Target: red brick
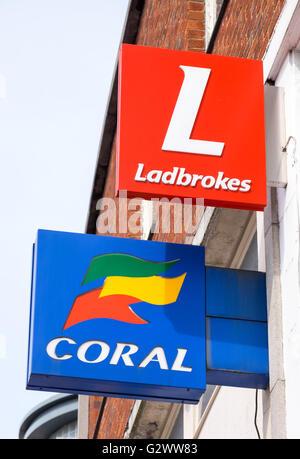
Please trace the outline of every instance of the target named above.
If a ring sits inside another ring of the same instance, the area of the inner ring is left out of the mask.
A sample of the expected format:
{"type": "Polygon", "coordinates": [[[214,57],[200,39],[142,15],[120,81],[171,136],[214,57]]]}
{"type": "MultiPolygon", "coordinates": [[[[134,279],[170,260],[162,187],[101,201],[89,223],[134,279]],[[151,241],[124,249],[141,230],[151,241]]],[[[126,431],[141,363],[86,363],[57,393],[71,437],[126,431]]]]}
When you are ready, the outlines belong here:
{"type": "Polygon", "coordinates": [[[204,30],[198,29],[188,29],[186,33],[187,38],[190,38],[203,39],[205,35],[204,30]]]}
{"type": "Polygon", "coordinates": [[[204,26],[204,13],[205,12],[201,11],[188,10],[187,14],[187,18],[190,19],[201,19],[203,22],[203,28],[204,26]]]}
{"type": "Polygon", "coordinates": [[[189,1],[188,0],[187,6],[189,10],[198,11],[204,11],[205,6],[203,2],[189,1]]]}
{"type": "Polygon", "coordinates": [[[187,21],[187,29],[202,29],[203,27],[203,20],[191,20],[191,19],[187,21]]]}
{"type": "Polygon", "coordinates": [[[199,49],[203,49],[205,45],[205,43],[204,39],[188,39],[188,48],[191,49],[189,48],[199,49]]]}

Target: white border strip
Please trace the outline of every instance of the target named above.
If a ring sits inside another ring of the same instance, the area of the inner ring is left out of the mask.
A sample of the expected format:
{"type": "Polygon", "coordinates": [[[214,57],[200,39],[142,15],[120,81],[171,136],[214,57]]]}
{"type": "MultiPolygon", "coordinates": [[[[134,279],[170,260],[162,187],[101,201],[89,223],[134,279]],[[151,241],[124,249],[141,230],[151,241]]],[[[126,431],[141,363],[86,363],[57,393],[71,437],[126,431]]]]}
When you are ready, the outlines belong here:
{"type": "Polygon", "coordinates": [[[275,80],[280,67],[289,49],[288,43],[289,43],[288,36],[285,44],[285,38],[292,18],[297,8],[299,8],[300,4],[299,0],[287,0],[283,8],[276,25],[272,36],[263,58],[264,80],[265,81],[269,78],[275,80]]]}

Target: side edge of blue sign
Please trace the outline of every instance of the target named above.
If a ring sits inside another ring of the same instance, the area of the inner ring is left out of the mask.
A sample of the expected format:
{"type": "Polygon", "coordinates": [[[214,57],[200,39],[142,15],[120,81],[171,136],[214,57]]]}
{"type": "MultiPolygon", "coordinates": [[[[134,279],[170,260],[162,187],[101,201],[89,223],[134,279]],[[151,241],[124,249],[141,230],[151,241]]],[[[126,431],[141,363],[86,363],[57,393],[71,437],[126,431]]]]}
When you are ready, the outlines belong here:
{"type": "Polygon", "coordinates": [[[206,304],[207,362],[207,383],[217,385],[232,386],[250,388],[266,389],[269,382],[268,341],[266,291],[265,273],[212,267],[206,267],[206,304]]]}
{"type": "Polygon", "coordinates": [[[84,378],[78,378],[59,376],[52,376],[37,374],[31,374],[26,388],[32,390],[67,393],[72,394],[91,395],[118,398],[122,398],[146,400],[165,402],[195,404],[199,403],[200,396],[206,391],[204,390],[182,388],[181,391],[177,388],[166,386],[160,388],[156,385],[146,384],[137,384],[131,383],[121,384],[115,381],[95,380],[84,378]]]}
{"type": "Polygon", "coordinates": [[[32,262],[31,277],[30,300],[29,318],[28,337],[28,356],[27,361],[26,382],[26,389],[27,387],[31,372],[31,363],[32,347],[33,341],[32,332],[33,328],[32,324],[34,315],[34,308],[33,304],[34,300],[35,276],[36,263],[35,262],[35,256],[36,252],[35,247],[35,242],[32,246],[32,262]]]}

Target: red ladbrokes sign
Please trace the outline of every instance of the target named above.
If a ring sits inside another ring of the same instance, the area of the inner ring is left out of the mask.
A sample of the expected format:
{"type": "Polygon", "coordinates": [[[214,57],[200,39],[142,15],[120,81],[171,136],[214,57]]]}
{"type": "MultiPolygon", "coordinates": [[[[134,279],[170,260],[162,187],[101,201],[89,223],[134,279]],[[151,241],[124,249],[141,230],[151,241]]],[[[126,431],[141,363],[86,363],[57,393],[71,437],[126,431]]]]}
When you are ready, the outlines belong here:
{"type": "Polygon", "coordinates": [[[266,179],[263,84],[263,70],[261,61],[131,45],[122,45],[119,64],[119,85],[116,192],[126,191],[128,197],[153,197],[204,198],[204,205],[255,210],[263,210],[266,204],[266,179]]]}

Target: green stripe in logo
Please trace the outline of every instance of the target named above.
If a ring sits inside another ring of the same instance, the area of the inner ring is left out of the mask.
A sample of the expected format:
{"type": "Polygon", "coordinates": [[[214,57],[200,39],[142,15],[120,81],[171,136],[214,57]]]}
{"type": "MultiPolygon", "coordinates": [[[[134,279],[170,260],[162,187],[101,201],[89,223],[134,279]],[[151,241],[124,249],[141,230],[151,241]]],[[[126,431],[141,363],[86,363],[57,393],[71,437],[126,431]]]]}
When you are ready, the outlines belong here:
{"type": "Polygon", "coordinates": [[[97,256],[92,259],[82,284],[83,285],[102,277],[111,276],[143,277],[148,277],[157,275],[166,271],[176,264],[179,260],[174,260],[166,262],[154,262],[138,258],[137,257],[125,254],[117,254],[108,254],[97,256]]]}

